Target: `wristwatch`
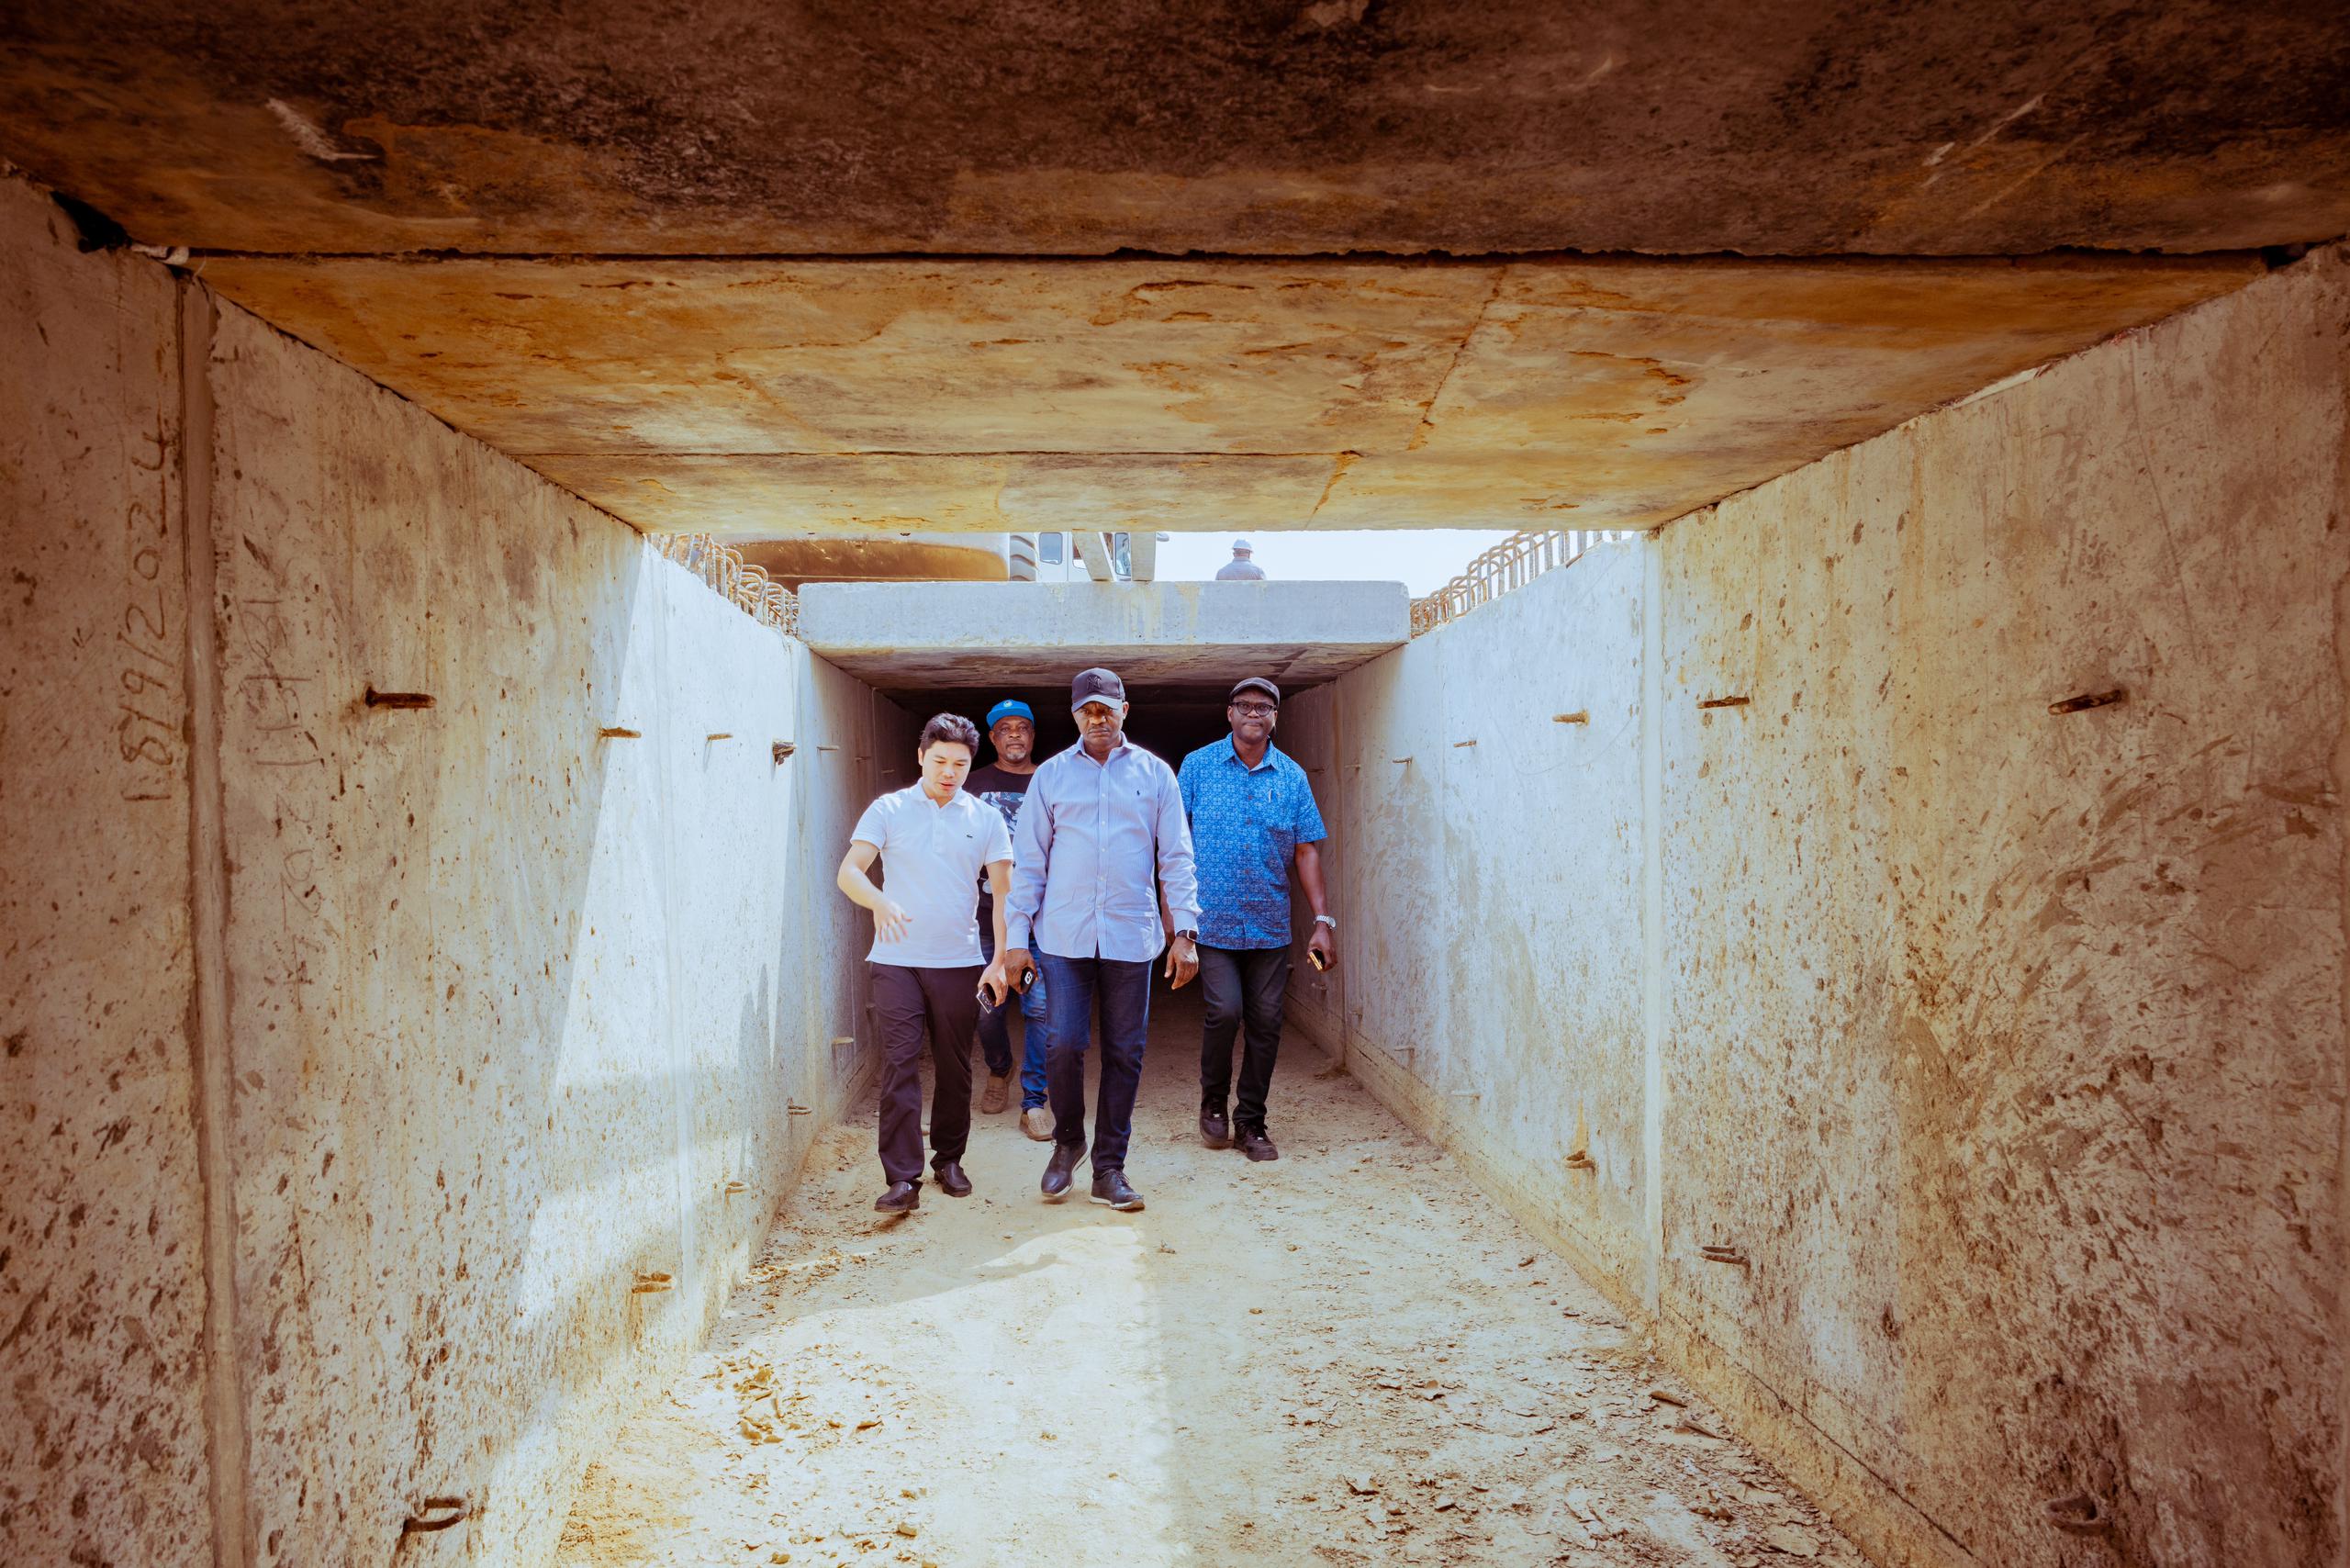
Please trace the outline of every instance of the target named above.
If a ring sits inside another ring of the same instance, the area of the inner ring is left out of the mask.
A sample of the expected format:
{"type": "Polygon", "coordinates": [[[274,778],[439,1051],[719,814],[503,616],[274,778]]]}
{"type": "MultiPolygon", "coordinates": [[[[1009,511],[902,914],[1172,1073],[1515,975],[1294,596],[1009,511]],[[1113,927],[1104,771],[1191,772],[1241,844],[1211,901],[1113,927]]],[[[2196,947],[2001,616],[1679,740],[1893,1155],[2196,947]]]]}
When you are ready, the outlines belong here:
{"type": "Polygon", "coordinates": [[[1192,939],[1196,946],[1198,939],[1198,934],[1196,929],[1180,929],[1172,933],[1172,936],[1192,939]]]}
{"type": "Polygon", "coordinates": [[[1334,933],[1337,928],[1337,923],[1334,917],[1325,913],[1315,916],[1315,924],[1329,927],[1334,933]]]}

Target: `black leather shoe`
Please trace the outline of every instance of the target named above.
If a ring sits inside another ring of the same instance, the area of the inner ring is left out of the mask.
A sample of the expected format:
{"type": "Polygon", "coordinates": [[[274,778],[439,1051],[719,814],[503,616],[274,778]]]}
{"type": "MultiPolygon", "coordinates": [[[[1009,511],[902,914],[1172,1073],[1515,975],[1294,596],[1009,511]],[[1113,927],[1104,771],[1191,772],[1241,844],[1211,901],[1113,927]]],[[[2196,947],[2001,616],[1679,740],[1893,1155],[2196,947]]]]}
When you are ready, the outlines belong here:
{"type": "Polygon", "coordinates": [[[935,1167],[934,1176],[938,1185],[946,1195],[959,1198],[970,1195],[973,1190],[972,1184],[963,1171],[958,1162],[948,1161],[935,1167]]]}
{"type": "Polygon", "coordinates": [[[876,1212],[891,1215],[901,1215],[912,1212],[917,1208],[919,1200],[919,1185],[911,1182],[894,1182],[874,1204],[876,1212]]]}
{"type": "Polygon", "coordinates": [[[1071,1172],[1083,1153],[1082,1147],[1057,1143],[1041,1182],[1041,1189],[1045,1201],[1054,1203],[1063,1201],[1069,1194],[1071,1184],[1071,1172]]]}
{"type": "Polygon", "coordinates": [[[1244,1126],[1237,1130],[1234,1142],[1251,1161],[1270,1161],[1280,1159],[1278,1150],[1263,1128],[1244,1126]]]}
{"type": "Polygon", "coordinates": [[[1119,1212],[1134,1212],[1145,1208],[1144,1200],[1128,1183],[1122,1171],[1113,1170],[1096,1176],[1092,1182],[1091,1202],[1108,1206],[1119,1212]]]}
{"type": "Polygon", "coordinates": [[[1203,1106],[1199,1118],[1199,1129],[1203,1145],[1210,1149],[1223,1149],[1231,1146],[1230,1129],[1224,1109],[1219,1106],[1203,1106]]]}

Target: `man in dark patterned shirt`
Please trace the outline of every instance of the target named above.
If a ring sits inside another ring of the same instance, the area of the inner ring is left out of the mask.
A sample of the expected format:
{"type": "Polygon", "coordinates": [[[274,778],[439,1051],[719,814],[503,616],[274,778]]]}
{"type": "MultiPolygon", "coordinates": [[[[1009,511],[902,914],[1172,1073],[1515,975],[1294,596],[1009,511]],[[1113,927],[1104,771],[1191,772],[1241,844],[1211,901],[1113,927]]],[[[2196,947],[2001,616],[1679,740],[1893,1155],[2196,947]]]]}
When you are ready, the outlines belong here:
{"type": "MultiPolygon", "coordinates": [[[[974,770],[965,783],[966,791],[995,807],[1004,817],[1008,831],[1016,829],[1018,815],[1037,767],[1034,757],[1035,734],[1033,709],[1022,700],[1005,698],[988,711],[988,735],[998,755],[995,762],[974,770]]],[[[1047,1107],[1046,1051],[1049,1037],[1047,995],[1040,958],[1030,984],[1017,1000],[1025,1035],[1021,1065],[1022,1129],[1032,1140],[1047,1141],[1052,1137],[1052,1120],[1047,1107]]],[[[990,1077],[979,1107],[983,1114],[994,1114],[1005,1109],[1013,1061],[1010,1038],[1010,1016],[1014,1002],[1009,997],[1001,1004],[982,1002],[978,1034],[990,1077]]],[[[982,883],[979,916],[982,946],[988,961],[994,958],[991,890],[982,883]]]]}
{"type": "Polygon", "coordinates": [[[1335,964],[1335,919],[1329,913],[1318,847],[1327,835],[1304,769],[1270,744],[1280,704],[1280,689],[1269,678],[1251,677],[1232,689],[1226,713],[1232,734],[1186,756],[1178,779],[1193,837],[1200,899],[1200,967],[1206,1003],[1202,1064],[1201,1136],[1211,1149],[1236,1144],[1254,1161],[1279,1158],[1266,1127],[1267,1101],[1279,1047],[1292,942],[1290,874],[1292,864],[1315,917],[1307,955],[1326,969],[1335,964]],[[1225,1116],[1236,1032],[1245,1033],[1237,1102],[1229,1124],[1225,1116]]]}

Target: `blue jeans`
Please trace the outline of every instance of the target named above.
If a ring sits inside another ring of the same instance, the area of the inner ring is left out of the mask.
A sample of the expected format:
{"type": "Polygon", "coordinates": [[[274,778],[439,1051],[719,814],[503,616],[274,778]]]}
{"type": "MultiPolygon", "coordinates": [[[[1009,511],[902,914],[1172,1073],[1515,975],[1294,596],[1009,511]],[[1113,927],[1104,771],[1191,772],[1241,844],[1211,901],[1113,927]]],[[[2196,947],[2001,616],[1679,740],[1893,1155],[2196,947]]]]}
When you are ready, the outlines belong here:
{"type": "Polygon", "coordinates": [[[1049,1100],[1055,1117],[1055,1142],[1069,1148],[1085,1145],[1085,1059],[1098,1007],[1102,1057],[1091,1169],[1096,1176],[1124,1168],[1145,1051],[1152,968],[1151,960],[1125,961],[1096,958],[1070,958],[1046,953],[1039,958],[1050,987],[1050,1039],[1046,1058],[1049,1100]]]}
{"type": "MultiPolygon", "coordinates": [[[[1050,1036],[1047,1006],[1047,987],[1042,958],[1032,939],[1030,950],[1038,966],[1028,990],[1016,998],[1024,1023],[1021,1082],[1023,1108],[1041,1106],[1047,1103],[1046,1048],[1050,1036]]],[[[981,1002],[977,1035],[990,1074],[1002,1077],[1012,1072],[1010,1014],[1014,1002],[1010,999],[996,1007],[981,1002]]],[[[991,920],[981,923],[981,942],[986,961],[991,961],[995,951],[991,920]]]]}

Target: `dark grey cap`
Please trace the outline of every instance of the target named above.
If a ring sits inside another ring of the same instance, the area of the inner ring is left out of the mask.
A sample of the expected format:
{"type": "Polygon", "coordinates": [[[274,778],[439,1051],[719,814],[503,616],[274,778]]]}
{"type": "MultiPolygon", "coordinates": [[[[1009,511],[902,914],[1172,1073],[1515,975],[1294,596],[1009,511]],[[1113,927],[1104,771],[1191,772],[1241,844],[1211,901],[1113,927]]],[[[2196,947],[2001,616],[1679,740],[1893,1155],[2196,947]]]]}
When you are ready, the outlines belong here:
{"type": "Polygon", "coordinates": [[[1237,701],[1244,691],[1259,691],[1270,698],[1277,708],[1282,700],[1280,689],[1272,680],[1260,677],[1251,677],[1239,681],[1232,689],[1227,701],[1237,701]]]}
{"type": "Polygon", "coordinates": [[[1071,694],[1071,711],[1075,712],[1090,701],[1097,701],[1114,706],[1122,705],[1127,700],[1120,676],[1106,668],[1096,667],[1084,670],[1073,679],[1071,694]]]}

